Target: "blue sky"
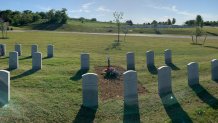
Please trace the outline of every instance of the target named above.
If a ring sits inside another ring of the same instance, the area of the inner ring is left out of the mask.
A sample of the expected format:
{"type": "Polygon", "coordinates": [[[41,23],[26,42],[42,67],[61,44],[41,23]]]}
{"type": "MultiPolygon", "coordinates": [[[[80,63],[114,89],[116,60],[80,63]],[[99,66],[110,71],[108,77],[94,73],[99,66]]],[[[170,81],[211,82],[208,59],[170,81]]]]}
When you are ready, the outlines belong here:
{"type": "Polygon", "coordinates": [[[177,22],[176,24],[183,24],[185,20],[194,19],[198,13],[206,20],[213,20],[218,21],[218,0],[0,0],[0,10],[10,9],[13,10],[17,10],[24,11],[22,10],[43,11],[47,11],[50,9],[56,9],[67,8],[69,17],[79,18],[77,17],[93,18],[97,18],[97,20],[106,21],[113,20],[113,11],[124,12],[124,17],[123,21],[131,19],[134,23],[138,23],[151,22],[152,20],[165,21],[169,18],[176,18],[177,22]]]}

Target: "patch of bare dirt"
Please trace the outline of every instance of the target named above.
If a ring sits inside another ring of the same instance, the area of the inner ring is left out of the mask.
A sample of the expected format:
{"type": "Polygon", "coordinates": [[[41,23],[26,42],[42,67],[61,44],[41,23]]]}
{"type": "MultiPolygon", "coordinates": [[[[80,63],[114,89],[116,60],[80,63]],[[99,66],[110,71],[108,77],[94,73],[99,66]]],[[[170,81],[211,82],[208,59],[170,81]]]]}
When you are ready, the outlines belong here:
{"type": "MultiPolygon", "coordinates": [[[[103,74],[105,69],[108,67],[104,66],[95,66],[95,71],[97,75],[98,73],[99,79],[99,85],[100,95],[100,99],[105,100],[119,98],[117,99],[123,98],[124,89],[123,88],[123,74],[126,70],[123,68],[119,66],[111,66],[114,68],[119,72],[119,77],[116,79],[106,79],[104,78],[104,74],[103,74]]],[[[143,84],[138,83],[138,94],[144,94],[147,90],[141,85],[143,84]]]]}

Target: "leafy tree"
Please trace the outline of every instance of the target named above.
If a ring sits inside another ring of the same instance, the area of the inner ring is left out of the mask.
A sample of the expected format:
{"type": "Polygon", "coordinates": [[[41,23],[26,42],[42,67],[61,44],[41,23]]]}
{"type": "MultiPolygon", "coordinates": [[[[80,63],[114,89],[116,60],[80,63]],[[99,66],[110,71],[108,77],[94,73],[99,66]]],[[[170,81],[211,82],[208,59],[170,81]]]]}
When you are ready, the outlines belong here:
{"type": "Polygon", "coordinates": [[[0,11],[0,18],[3,18],[5,22],[10,22],[11,24],[12,20],[11,16],[13,12],[10,10],[6,10],[4,11],[0,11]]]}
{"type": "Polygon", "coordinates": [[[117,30],[118,36],[117,34],[118,38],[117,42],[119,43],[120,41],[120,33],[121,21],[123,18],[123,12],[116,12],[116,10],[113,14],[115,20],[114,21],[116,22],[117,28],[118,32],[117,30]]]}
{"type": "Polygon", "coordinates": [[[195,20],[189,20],[184,23],[189,26],[194,26],[195,24],[195,20]]]}
{"type": "Polygon", "coordinates": [[[66,11],[67,13],[67,9],[66,8],[62,8],[61,13],[62,18],[61,23],[63,24],[67,23],[68,17],[66,11]]]}
{"type": "Polygon", "coordinates": [[[176,19],[174,17],[172,20],[172,24],[173,26],[176,22],[176,19]]]}
{"type": "Polygon", "coordinates": [[[172,25],[172,23],[170,19],[168,19],[167,22],[168,25],[172,25]]]}
{"type": "Polygon", "coordinates": [[[11,25],[16,26],[24,25],[32,23],[40,20],[41,19],[42,19],[48,23],[53,23],[57,24],[58,23],[63,24],[67,22],[68,18],[67,14],[66,13],[67,9],[63,8],[62,10],[55,10],[53,9],[48,12],[33,12],[30,10],[25,10],[22,12],[17,11],[7,10],[0,11],[0,18],[4,19],[4,22],[9,22],[11,25]]]}
{"type": "Polygon", "coordinates": [[[46,19],[47,18],[47,14],[44,12],[39,12],[38,14],[40,15],[42,19],[46,19]]]}
{"type": "Polygon", "coordinates": [[[14,11],[12,15],[13,18],[11,24],[15,26],[21,25],[20,24],[20,22],[22,17],[21,12],[17,11],[14,11]]]}
{"type": "Polygon", "coordinates": [[[126,24],[132,26],[133,24],[132,20],[128,20],[127,19],[126,24]]]}
{"type": "Polygon", "coordinates": [[[157,26],[158,22],[155,20],[153,20],[151,24],[152,24],[155,29],[157,28],[157,26]]]}
{"type": "Polygon", "coordinates": [[[84,23],[85,19],[84,17],[80,17],[79,20],[82,22],[80,23],[84,23]]]}
{"type": "MultiPolygon", "coordinates": [[[[204,34],[203,30],[203,26],[204,22],[202,17],[199,15],[197,15],[195,22],[195,26],[196,28],[194,33],[195,39],[195,44],[198,44],[198,37],[202,36],[204,34]]],[[[207,37],[207,33],[205,36],[205,38],[203,44],[205,43],[207,37]]],[[[192,40],[194,44],[194,38],[192,35],[192,40]]]]}
{"type": "Polygon", "coordinates": [[[33,22],[34,22],[38,21],[43,18],[38,14],[36,13],[37,14],[33,14],[33,22]]]}
{"type": "Polygon", "coordinates": [[[201,16],[202,15],[197,15],[196,20],[196,26],[199,27],[203,28],[203,24],[204,22],[201,16]]]}
{"type": "Polygon", "coordinates": [[[91,21],[96,22],[98,20],[96,18],[92,18],[91,21]]]}

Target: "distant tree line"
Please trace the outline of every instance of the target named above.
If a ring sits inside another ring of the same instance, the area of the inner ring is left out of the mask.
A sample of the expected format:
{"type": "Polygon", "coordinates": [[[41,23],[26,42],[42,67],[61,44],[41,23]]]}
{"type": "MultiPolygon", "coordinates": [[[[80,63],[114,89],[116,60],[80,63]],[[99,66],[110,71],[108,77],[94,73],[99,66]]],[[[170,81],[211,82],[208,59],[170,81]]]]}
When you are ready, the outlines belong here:
{"type": "Polygon", "coordinates": [[[66,13],[67,11],[68,10],[64,8],[61,10],[56,10],[52,9],[47,12],[33,12],[30,10],[26,10],[21,12],[19,11],[6,10],[0,11],[0,18],[4,20],[4,22],[9,22],[10,24],[11,25],[16,26],[20,26],[28,24],[35,22],[36,22],[43,19],[44,21],[48,23],[63,24],[67,22],[68,17],[66,13]]]}
{"type": "Polygon", "coordinates": [[[93,22],[97,22],[97,19],[95,18],[88,19],[88,18],[81,17],[79,18],[71,18],[71,20],[74,20],[81,21],[81,23],[87,22],[91,22],[89,21],[93,22]]]}
{"type": "Polygon", "coordinates": [[[176,23],[176,19],[174,17],[171,21],[171,19],[167,19],[167,21],[164,21],[160,22],[162,21],[159,22],[155,20],[154,20],[150,23],[144,23],[144,25],[158,25],[156,24],[163,25],[174,25],[176,23]]]}
{"type": "MultiPolygon", "coordinates": [[[[218,26],[218,21],[206,21],[202,23],[204,24],[202,25],[207,26],[218,26]]],[[[196,20],[189,20],[185,22],[186,25],[191,26],[195,26],[196,24],[196,20]]]]}

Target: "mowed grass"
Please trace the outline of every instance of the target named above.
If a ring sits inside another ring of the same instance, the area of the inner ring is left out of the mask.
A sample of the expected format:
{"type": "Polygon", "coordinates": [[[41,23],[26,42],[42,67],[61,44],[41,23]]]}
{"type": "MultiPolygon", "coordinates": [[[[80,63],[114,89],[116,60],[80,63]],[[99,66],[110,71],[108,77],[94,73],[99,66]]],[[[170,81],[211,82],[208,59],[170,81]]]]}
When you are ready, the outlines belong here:
{"type": "MultiPolygon", "coordinates": [[[[44,24],[40,22],[33,23],[25,26],[17,27],[13,27],[14,30],[21,30],[25,29],[32,30],[47,30],[64,31],[83,32],[87,32],[110,33],[117,33],[117,27],[115,23],[105,22],[99,22],[85,21],[82,23],[81,21],[75,20],[67,20],[69,21],[65,24],[44,24]]],[[[128,33],[132,33],[151,34],[165,34],[184,35],[191,35],[195,32],[195,28],[159,28],[157,32],[154,28],[131,28],[131,25],[128,32],[128,33]]],[[[203,31],[209,35],[214,36],[218,36],[218,31],[217,27],[206,27],[206,25],[203,29],[203,31]]],[[[126,24],[122,24],[120,28],[128,26],[126,24]]],[[[122,31],[121,29],[121,33],[125,33],[122,31]]]]}
{"type": "MultiPolygon", "coordinates": [[[[182,109],[192,121],[197,123],[214,122],[218,122],[218,113],[217,109],[209,105],[200,99],[192,89],[187,85],[187,69],[186,65],[190,62],[194,61],[199,63],[200,69],[200,83],[209,95],[208,99],[218,99],[218,83],[211,80],[211,67],[210,61],[215,58],[218,58],[218,40],[207,40],[205,45],[209,47],[204,47],[197,45],[191,45],[191,39],[158,38],[138,37],[127,37],[126,41],[121,43],[121,49],[112,49],[108,51],[104,50],[109,47],[117,36],[86,35],[44,32],[27,32],[23,33],[9,33],[10,39],[4,40],[0,39],[0,43],[7,44],[7,53],[14,50],[14,44],[18,43],[22,44],[23,55],[20,58],[20,68],[11,72],[11,102],[5,107],[0,108],[0,122],[8,123],[17,122],[37,122],[41,123],[46,122],[56,123],[63,122],[72,122],[77,120],[80,108],[82,104],[82,79],[75,81],[71,79],[80,68],[80,52],[86,52],[90,53],[90,72],[94,72],[94,66],[103,66],[107,64],[106,58],[109,53],[112,65],[117,65],[126,68],[126,53],[132,50],[135,54],[136,69],[139,82],[146,88],[147,92],[139,95],[139,105],[140,121],[145,123],[150,122],[169,122],[177,116],[174,115],[177,110],[171,109],[166,112],[158,94],[157,76],[150,73],[145,65],[146,61],[145,54],[146,50],[153,50],[155,53],[155,64],[157,68],[164,65],[164,49],[171,49],[173,56],[173,63],[181,70],[172,70],[172,84],[173,92],[182,109]],[[31,65],[30,52],[31,44],[38,44],[40,52],[46,57],[46,50],[47,44],[54,44],[55,48],[55,57],[50,59],[43,59],[43,69],[34,73],[24,73],[31,69],[31,65]]],[[[123,99],[99,100],[99,107],[95,115],[94,122],[106,122],[115,123],[124,121],[124,108],[123,99]]],[[[0,57],[0,69],[8,69],[8,57],[0,57]]]]}

